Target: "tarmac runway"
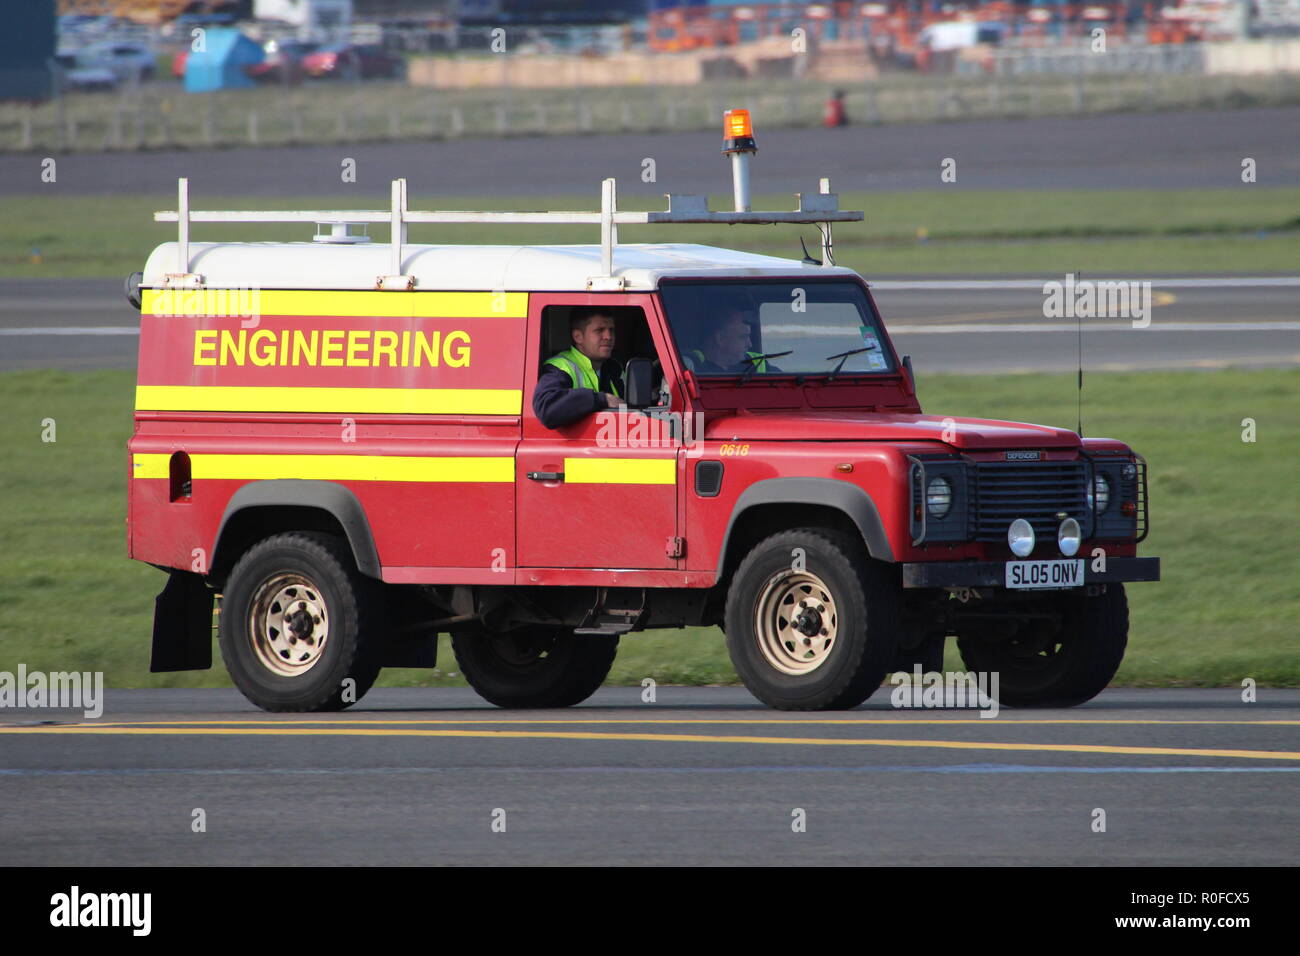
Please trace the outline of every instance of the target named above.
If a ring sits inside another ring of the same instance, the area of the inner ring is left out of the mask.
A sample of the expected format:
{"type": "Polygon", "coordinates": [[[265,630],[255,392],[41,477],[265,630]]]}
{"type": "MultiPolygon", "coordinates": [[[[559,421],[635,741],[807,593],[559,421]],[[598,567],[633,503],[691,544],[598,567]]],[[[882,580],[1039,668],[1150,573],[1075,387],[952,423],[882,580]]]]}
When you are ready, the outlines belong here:
{"type": "MultiPolygon", "coordinates": [[[[767,129],[760,112],[754,119],[759,152],[750,175],[754,195],[816,191],[818,177],[829,177],[835,191],[893,191],[927,189],[1146,189],[1241,187],[1242,160],[1255,159],[1259,185],[1300,186],[1300,107],[1231,110],[1111,114],[1056,118],[963,121],[870,127],[767,129]],[[956,160],[956,182],[940,183],[941,162],[956,160]]],[[[730,170],[720,152],[720,130],[685,133],[631,133],[316,146],[89,153],[58,155],[57,182],[42,183],[40,155],[0,154],[0,195],[43,193],[67,195],[153,194],[174,199],[177,177],[189,177],[195,208],[203,208],[203,196],[355,195],[360,191],[387,196],[390,180],[405,176],[413,202],[424,196],[525,196],[590,195],[596,203],[602,177],[617,177],[621,195],[661,196],[668,192],[731,196],[730,170]],[[357,182],[344,184],[339,171],[343,157],[356,159],[357,182]],[[642,181],[643,159],[655,159],[655,182],[642,181]]]]}
{"type": "MultiPolygon", "coordinates": [[[[1132,319],[1083,321],[1083,356],[1085,367],[1094,371],[1193,368],[1300,366],[1300,277],[1152,278],[1150,325],[1136,328],[1132,319]]],[[[1079,335],[1075,320],[1044,318],[1043,282],[1039,279],[904,279],[872,281],[877,302],[899,352],[912,355],[917,376],[933,373],[1001,374],[1024,371],[1061,371],[1076,368],[1079,335]]],[[[0,371],[24,368],[135,368],[138,341],[138,318],[125,300],[119,279],[28,280],[0,278],[0,371]]]]}
{"type": "Polygon", "coordinates": [[[1112,690],[1073,710],[1003,710],[989,720],[972,710],[895,709],[887,686],[857,711],[788,714],[761,708],[743,688],[664,688],[647,704],[638,688],[605,688],[577,709],[505,712],[484,704],[467,689],[383,689],[343,714],[275,715],[258,712],[233,690],[109,690],[103,716],[6,709],[0,716],[0,865],[499,864],[863,865],[1291,866],[1300,850],[1300,691],[1260,689],[1258,703],[1242,703],[1238,690],[1112,690]]]}

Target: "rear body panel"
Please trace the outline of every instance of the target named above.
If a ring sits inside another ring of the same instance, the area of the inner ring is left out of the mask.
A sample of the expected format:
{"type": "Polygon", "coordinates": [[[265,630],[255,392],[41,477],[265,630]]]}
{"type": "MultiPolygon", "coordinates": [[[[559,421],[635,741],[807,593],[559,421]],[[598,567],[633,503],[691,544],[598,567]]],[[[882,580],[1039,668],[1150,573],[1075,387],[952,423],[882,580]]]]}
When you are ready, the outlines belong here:
{"type": "Polygon", "coordinates": [[[153,315],[157,295],[146,292],[143,305],[135,435],[129,444],[131,474],[130,543],[132,557],[169,567],[204,571],[230,497],[248,482],[295,479],[337,482],[353,492],[366,510],[385,571],[409,578],[412,567],[490,570],[494,562],[514,565],[514,454],[519,438],[527,296],[518,295],[413,293],[262,294],[259,316],[153,315]],[[172,486],[177,453],[188,455],[191,483],[188,497],[172,486]]]}

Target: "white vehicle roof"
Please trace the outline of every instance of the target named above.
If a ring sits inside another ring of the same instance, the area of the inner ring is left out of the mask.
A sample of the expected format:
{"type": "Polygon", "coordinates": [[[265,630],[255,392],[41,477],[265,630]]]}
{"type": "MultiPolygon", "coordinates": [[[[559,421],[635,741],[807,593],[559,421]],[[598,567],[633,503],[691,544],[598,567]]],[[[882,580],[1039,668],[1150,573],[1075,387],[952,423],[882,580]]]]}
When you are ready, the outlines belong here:
{"type": "MultiPolygon", "coordinates": [[[[254,242],[223,243],[190,242],[190,271],[202,276],[203,285],[210,288],[305,289],[367,290],[376,288],[377,278],[390,272],[390,244],[383,242],[353,244],[254,242]]],[[[476,291],[587,291],[589,278],[602,274],[601,245],[405,245],[402,249],[402,273],[415,277],[415,290],[476,291]]],[[[614,248],[612,276],[622,278],[627,291],[657,290],[661,279],[675,277],[759,277],[770,276],[851,277],[857,274],[849,268],[812,265],[799,260],[754,254],[700,244],[672,243],[664,244],[619,244],[614,248]]],[[[141,286],[162,288],[165,275],[177,271],[177,242],[159,245],[147,260],[141,286]]]]}

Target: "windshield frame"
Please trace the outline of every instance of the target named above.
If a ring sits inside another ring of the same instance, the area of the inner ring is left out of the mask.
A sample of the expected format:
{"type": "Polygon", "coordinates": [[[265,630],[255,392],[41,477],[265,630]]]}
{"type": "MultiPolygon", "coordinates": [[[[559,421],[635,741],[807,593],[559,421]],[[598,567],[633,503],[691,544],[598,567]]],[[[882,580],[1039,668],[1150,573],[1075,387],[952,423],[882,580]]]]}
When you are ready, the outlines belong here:
{"type": "MultiPolygon", "coordinates": [[[[866,319],[875,332],[886,367],[882,369],[867,370],[851,367],[851,359],[835,374],[836,361],[828,360],[824,371],[788,371],[756,373],[748,378],[746,384],[798,381],[835,385],[895,379],[903,375],[902,365],[867,283],[856,273],[813,277],[802,275],[722,276],[697,276],[663,277],[656,292],[669,340],[682,370],[687,371],[681,342],[675,329],[668,300],[663,295],[664,289],[693,285],[720,286],[733,284],[746,287],[759,285],[806,286],[831,284],[856,286],[861,293],[867,314],[866,319]]],[[[692,373],[694,380],[701,385],[716,383],[732,385],[747,374],[743,371],[731,372],[692,373]]]]}

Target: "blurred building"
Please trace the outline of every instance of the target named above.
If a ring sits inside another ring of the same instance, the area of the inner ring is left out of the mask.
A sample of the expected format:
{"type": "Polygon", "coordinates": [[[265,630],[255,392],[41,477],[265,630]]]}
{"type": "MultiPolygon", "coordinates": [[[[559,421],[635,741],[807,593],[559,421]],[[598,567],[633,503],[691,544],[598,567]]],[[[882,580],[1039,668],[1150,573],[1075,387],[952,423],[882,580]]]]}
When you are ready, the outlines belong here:
{"type": "Polygon", "coordinates": [[[465,26],[521,25],[589,25],[619,23],[646,18],[650,0],[354,0],[357,19],[376,20],[410,20],[433,19],[453,21],[465,26]]]}
{"type": "Polygon", "coordinates": [[[40,100],[50,95],[52,88],[51,62],[57,50],[55,0],[27,0],[23,3],[6,4],[4,11],[4,27],[0,32],[0,100],[40,100]]]}

